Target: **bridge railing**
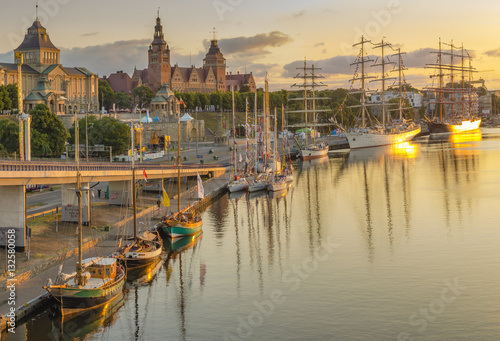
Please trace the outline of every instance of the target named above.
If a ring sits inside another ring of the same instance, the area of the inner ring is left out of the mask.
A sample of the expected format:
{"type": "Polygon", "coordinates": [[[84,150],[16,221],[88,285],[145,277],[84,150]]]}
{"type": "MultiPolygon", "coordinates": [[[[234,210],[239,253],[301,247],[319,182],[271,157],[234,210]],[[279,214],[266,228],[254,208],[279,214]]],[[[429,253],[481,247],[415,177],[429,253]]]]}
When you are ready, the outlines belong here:
{"type": "MultiPolygon", "coordinates": [[[[77,167],[75,162],[50,162],[8,161],[0,161],[0,171],[12,172],[13,171],[72,171],[76,172],[77,167]]],[[[131,163],[127,162],[118,164],[114,163],[94,163],[80,162],[80,171],[102,171],[117,170],[126,171],[131,169],[131,163]]],[[[157,164],[145,163],[136,163],[136,169],[155,170],[161,170],[176,169],[176,165],[157,164]]],[[[180,169],[203,169],[224,168],[230,166],[229,162],[221,164],[209,164],[205,165],[201,164],[182,164],[180,169]]]]}

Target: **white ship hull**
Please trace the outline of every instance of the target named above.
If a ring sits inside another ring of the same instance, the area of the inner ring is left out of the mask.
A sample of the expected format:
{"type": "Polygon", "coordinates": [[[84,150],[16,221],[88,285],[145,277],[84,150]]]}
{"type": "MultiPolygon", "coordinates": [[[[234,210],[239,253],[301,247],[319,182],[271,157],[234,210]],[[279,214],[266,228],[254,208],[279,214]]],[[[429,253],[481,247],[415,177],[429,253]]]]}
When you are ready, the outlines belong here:
{"type": "Polygon", "coordinates": [[[412,140],[416,135],[420,133],[421,129],[420,127],[415,128],[415,129],[397,133],[389,134],[383,134],[376,131],[356,131],[346,132],[345,135],[346,135],[351,149],[355,149],[373,147],[396,144],[412,140]]]}

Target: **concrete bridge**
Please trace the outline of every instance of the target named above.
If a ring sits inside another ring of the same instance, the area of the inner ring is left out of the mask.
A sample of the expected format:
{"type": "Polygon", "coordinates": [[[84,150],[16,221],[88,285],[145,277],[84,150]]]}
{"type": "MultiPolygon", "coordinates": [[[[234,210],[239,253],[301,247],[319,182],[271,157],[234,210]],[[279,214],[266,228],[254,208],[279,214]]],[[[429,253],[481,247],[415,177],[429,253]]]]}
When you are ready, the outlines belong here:
{"type": "MultiPolygon", "coordinates": [[[[24,248],[26,244],[27,233],[26,210],[26,185],[61,184],[62,210],[62,221],[74,222],[78,220],[77,213],[77,199],[74,189],[76,182],[76,176],[77,166],[75,162],[0,161],[0,245],[5,247],[5,230],[16,229],[16,239],[15,243],[17,248],[24,248]]],[[[88,188],[91,182],[109,181],[109,205],[130,205],[132,171],[130,162],[116,163],[94,163],[80,162],[80,169],[82,186],[88,188]]],[[[136,163],[136,180],[145,179],[144,170],[149,180],[160,179],[177,177],[178,171],[177,166],[173,165],[146,163],[136,163]]],[[[214,177],[224,174],[229,164],[190,165],[186,164],[180,167],[181,177],[203,175],[214,177]]],[[[89,215],[91,198],[89,190],[82,196],[83,214],[83,221],[87,223],[89,215]]]]}

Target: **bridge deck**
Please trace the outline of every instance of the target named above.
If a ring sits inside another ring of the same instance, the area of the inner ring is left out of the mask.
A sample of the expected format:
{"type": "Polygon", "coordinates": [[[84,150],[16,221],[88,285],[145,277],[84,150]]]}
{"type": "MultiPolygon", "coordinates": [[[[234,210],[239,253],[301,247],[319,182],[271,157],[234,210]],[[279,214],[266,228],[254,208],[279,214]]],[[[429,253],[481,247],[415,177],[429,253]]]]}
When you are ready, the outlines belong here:
{"type": "MultiPolygon", "coordinates": [[[[37,184],[41,185],[46,184],[51,184],[76,183],[76,171],[77,167],[75,162],[39,162],[7,161],[0,161],[0,186],[37,184]]],[[[80,162],[80,170],[83,182],[110,181],[118,181],[131,180],[131,162],[115,163],[94,163],[80,162]]],[[[173,165],[146,163],[136,163],[136,179],[144,179],[143,169],[145,170],[149,180],[150,179],[177,177],[177,166],[173,165]]],[[[209,173],[215,176],[225,172],[229,164],[213,164],[205,165],[183,164],[181,167],[181,176],[194,176],[198,173],[203,176],[209,173]]]]}

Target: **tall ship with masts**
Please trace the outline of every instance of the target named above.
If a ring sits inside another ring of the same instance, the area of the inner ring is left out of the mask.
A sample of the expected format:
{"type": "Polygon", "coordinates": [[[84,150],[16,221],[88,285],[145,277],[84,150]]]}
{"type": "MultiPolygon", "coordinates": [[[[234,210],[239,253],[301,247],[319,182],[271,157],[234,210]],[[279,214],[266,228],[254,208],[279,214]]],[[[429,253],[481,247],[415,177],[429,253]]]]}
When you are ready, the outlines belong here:
{"type": "Polygon", "coordinates": [[[296,83],[291,86],[303,89],[303,97],[296,98],[292,98],[289,100],[303,101],[302,109],[289,111],[288,113],[303,113],[305,118],[304,122],[306,139],[305,140],[305,145],[301,146],[299,156],[302,160],[306,160],[324,157],[326,157],[328,152],[329,146],[325,143],[317,143],[316,139],[317,113],[331,111],[327,109],[316,109],[316,100],[324,100],[329,98],[320,97],[316,97],[316,88],[326,86],[325,84],[315,81],[319,78],[324,78],[320,75],[316,74],[316,70],[320,68],[311,67],[307,67],[306,59],[304,61],[304,68],[296,68],[303,71],[302,75],[300,73],[294,78],[303,79],[303,83],[299,84],[296,83]],[[309,114],[312,114],[312,124],[309,124],[309,114]],[[313,134],[313,138],[309,137],[311,131],[313,134]]]}
{"type": "Polygon", "coordinates": [[[472,73],[476,72],[471,63],[471,55],[462,47],[455,47],[452,42],[448,44],[442,43],[440,38],[439,43],[439,50],[433,53],[437,54],[437,60],[435,64],[427,64],[427,68],[436,70],[436,74],[431,76],[431,78],[438,78],[439,84],[435,87],[434,85],[426,89],[430,92],[434,93],[436,98],[434,114],[432,118],[425,116],[427,123],[430,135],[435,136],[469,132],[478,130],[481,123],[481,118],[473,115],[474,99],[475,94],[472,87],[472,73]],[[449,46],[451,52],[444,52],[442,48],[442,44],[449,46]],[[449,76],[450,83],[445,84],[444,80],[445,76],[449,76]],[[459,82],[455,84],[457,74],[459,74],[459,82]],[[457,57],[461,62],[455,63],[457,57]],[[445,61],[444,56],[449,57],[445,61]]]}
{"type": "Polygon", "coordinates": [[[396,77],[387,77],[388,66],[393,64],[385,53],[385,48],[390,48],[394,50],[391,45],[382,40],[381,43],[373,44],[361,36],[361,42],[352,46],[360,46],[360,52],[357,59],[352,65],[356,65],[356,72],[354,76],[351,80],[352,83],[360,81],[361,88],[349,94],[361,94],[360,105],[350,106],[350,108],[359,108],[361,119],[361,125],[346,131],[345,134],[347,138],[351,149],[372,147],[395,144],[411,140],[421,131],[421,127],[410,120],[406,120],[402,116],[405,102],[402,93],[402,71],[404,68],[401,62],[401,52],[399,49],[397,54],[399,57],[398,67],[394,70],[399,72],[399,101],[397,110],[400,114],[400,119],[396,121],[391,119],[390,111],[387,104],[387,85],[389,81],[395,81],[396,77]],[[367,56],[365,44],[372,44],[374,48],[381,50],[380,62],[370,66],[381,67],[381,76],[377,78],[373,76],[369,76],[367,72],[367,64],[375,61],[367,56]],[[381,122],[375,118],[371,119],[367,107],[379,106],[381,110],[381,122]],[[381,100],[380,104],[367,103],[367,93],[375,93],[380,94],[381,100]],[[381,82],[381,89],[377,92],[368,90],[366,85],[368,79],[372,79],[371,82],[381,82]],[[362,72],[358,73],[359,68],[362,72]]]}

